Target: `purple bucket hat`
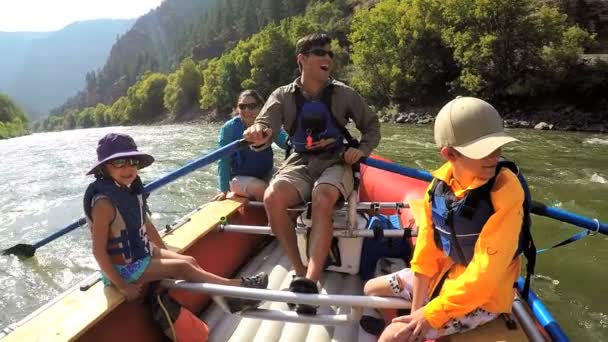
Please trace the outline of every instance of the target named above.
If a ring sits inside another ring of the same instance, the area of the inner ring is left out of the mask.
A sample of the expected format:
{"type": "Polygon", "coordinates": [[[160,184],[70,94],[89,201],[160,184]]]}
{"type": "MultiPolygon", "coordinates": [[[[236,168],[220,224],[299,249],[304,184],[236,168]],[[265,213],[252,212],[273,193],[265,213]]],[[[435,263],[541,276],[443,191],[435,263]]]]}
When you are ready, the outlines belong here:
{"type": "Polygon", "coordinates": [[[117,133],[109,133],[99,140],[97,147],[97,152],[98,162],[87,174],[87,175],[96,173],[100,166],[109,161],[115,159],[128,157],[135,158],[140,160],[140,169],[148,166],[154,162],[154,157],[146,153],[137,150],[137,146],[134,141],[129,135],[117,133]]]}

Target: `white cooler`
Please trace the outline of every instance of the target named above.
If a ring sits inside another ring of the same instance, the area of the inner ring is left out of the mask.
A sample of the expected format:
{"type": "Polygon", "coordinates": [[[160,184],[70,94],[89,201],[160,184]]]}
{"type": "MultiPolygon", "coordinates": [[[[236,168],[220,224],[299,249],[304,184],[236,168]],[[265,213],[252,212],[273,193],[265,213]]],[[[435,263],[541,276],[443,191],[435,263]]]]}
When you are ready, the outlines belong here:
{"type": "MultiPolygon", "coordinates": [[[[336,243],[332,242],[329,258],[333,261],[339,261],[339,265],[329,265],[326,270],[352,274],[357,274],[359,270],[363,239],[362,237],[335,237],[332,239],[337,239],[337,256],[334,252],[336,243]]],[[[308,264],[308,255],[306,252],[307,245],[310,253],[312,251],[311,246],[308,242],[308,238],[311,238],[314,244],[314,238],[311,230],[312,221],[306,218],[308,211],[304,211],[298,218],[296,227],[300,230],[304,228],[308,229],[308,233],[302,233],[298,232],[297,237],[298,248],[304,266],[308,264]]],[[[334,210],[333,223],[334,230],[348,230],[348,216],[346,208],[334,210]]],[[[366,229],[367,222],[367,218],[357,212],[357,221],[355,229],[366,229]]]]}

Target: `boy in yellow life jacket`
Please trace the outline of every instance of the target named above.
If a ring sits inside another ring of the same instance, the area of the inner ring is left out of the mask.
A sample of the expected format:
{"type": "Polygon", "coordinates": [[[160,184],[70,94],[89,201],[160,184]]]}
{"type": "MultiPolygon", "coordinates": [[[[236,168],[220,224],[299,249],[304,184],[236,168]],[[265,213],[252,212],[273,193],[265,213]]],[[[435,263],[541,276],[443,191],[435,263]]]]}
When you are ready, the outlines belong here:
{"type": "Polygon", "coordinates": [[[516,175],[509,169],[500,167],[501,146],[517,140],[504,133],[502,119],[494,107],[482,100],[470,97],[459,97],[446,104],[436,117],[434,129],[435,140],[446,163],[433,173],[434,179],[425,195],[423,207],[413,211],[419,231],[410,268],[370,280],[364,287],[367,295],[401,296],[411,301],[411,314],[395,318],[383,331],[379,341],[423,341],[473,329],[511,311],[515,290],[513,286],[520,272],[520,260],[518,247],[523,219],[524,191],[516,175]]]}

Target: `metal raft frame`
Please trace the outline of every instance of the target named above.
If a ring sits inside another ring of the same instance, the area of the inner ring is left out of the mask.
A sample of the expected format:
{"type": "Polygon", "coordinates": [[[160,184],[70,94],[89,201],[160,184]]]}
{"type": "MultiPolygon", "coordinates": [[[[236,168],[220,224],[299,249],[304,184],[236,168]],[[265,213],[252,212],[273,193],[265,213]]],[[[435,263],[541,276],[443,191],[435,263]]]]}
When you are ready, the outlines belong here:
{"type": "Polygon", "coordinates": [[[392,309],[405,308],[410,308],[411,303],[403,299],[373,296],[314,294],[306,294],[264,289],[256,289],[204,283],[194,283],[177,280],[162,280],[160,286],[209,294],[213,299],[225,312],[248,318],[301,323],[328,325],[347,325],[359,323],[364,308],[392,309]],[[293,311],[264,309],[250,309],[232,313],[226,301],[226,297],[264,301],[325,306],[335,306],[342,308],[335,311],[345,312],[342,310],[348,310],[349,314],[321,314],[311,315],[299,314],[293,311]]]}
{"type": "MultiPolygon", "coordinates": [[[[160,282],[163,287],[206,293],[227,313],[249,318],[289,322],[328,325],[346,325],[357,324],[361,318],[364,308],[389,309],[401,309],[410,308],[411,302],[398,298],[358,295],[306,294],[264,289],[257,289],[202,283],[195,283],[178,280],[166,279],[160,282]],[[264,309],[250,309],[232,313],[226,301],[226,297],[254,300],[299,304],[306,304],[316,306],[338,306],[336,312],[349,312],[345,314],[323,314],[309,315],[299,314],[293,311],[264,309]]],[[[347,222],[346,227],[335,227],[332,234],[337,237],[350,238],[375,237],[378,233],[387,237],[408,237],[416,235],[411,229],[398,229],[374,231],[357,227],[357,211],[371,210],[375,212],[381,209],[392,209],[398,212],[403,208],[409,208],[409,204],[402,202],[357,202],[357,194],[355,190],[349,197],[349,201],[341,208],[347,211],[347,222]]],[[[221,232],[233,232],[255,234],[273,235],[271,228],[267,226],[243,225],[229,224],[224,217],[217,229],[221,232]]],[[[306,234],[310,228],[302,224],[298,224],[296,228],[296,234],[306,234]]],[[[311,204],[301,206],[287,209],[293,212],[305,212],[311,204]]],[[[259,207],[263,206],[263,202],[248,202],[248,206],[259,207]]]]}

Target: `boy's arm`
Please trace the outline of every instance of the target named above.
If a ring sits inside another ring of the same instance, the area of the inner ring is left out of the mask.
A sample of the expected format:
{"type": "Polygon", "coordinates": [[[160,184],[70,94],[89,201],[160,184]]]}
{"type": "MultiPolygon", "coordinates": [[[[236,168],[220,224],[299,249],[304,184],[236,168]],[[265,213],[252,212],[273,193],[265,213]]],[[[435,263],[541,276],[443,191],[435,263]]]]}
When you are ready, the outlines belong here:
{"type": "Polygon", "coordinates": [[[107,245],[110,226],[112,220],[115,214],[115,209],[111,202],[107,199],[99,199],[93,206],[91,215],[92,217],[92,236],[93,254],[102,271],[117,288],[123,288],[128,285],[117,272],[114,267],[107,252],[107,245]]]}
{"type": "MultiPolygon", "coordinates": [[[[440,261],[444,257],[444,253],[437,248],[434,239],[434,234],[431,216],[431,208],[429,200],[428,188],[422,201],[418,200],[410,200],[409,202],[418,230],[415,247],[411,263],[411,269],[415,274],[422,275],[432,278],[440,271],[440,261]]],[[[426,291],[425,295],[429,294],[426,291]]],[[[428,186],[430,190],[431,185],[428,186]]]]}
{"type": "Polygon", "coordinates": [[[428,293],[431,277],[426,276],[418,273],[414,273],[412,288],[413,296],[411,306],[411,312],[413,312],[424,306],[425,303],[428,297],[428,293]]]}
{"type": "Polygon", "coordinates": [[[519,182],[513,173],[503,171],[497,178],[491,197],[495,210],[484,226],[475,246],[474,257],[465,270],[458,278],[445,283],[441,295],[430,302],[425,306],[424,313],[425,317],[434,328],[438,328],[444,325],[449,319],[462,316],[486,303],[493,294],[492,291],[504,281],[506,272],[513,261],[518,245],[523,216],[523,207],[524,193],[519,182]]]}
{"type": "Polygon", "coordinates": [[[365,101],[362,96],[353,90],[354,91],[348,92],[350,99],[346,102],[350,104],[350,113],[357,129],[361,132],[361,139],[359,149],[365,156],[369,156],[373,149],[377,147],[380,141],[380,125],[378,116],[371,109],[365,101]]]}

